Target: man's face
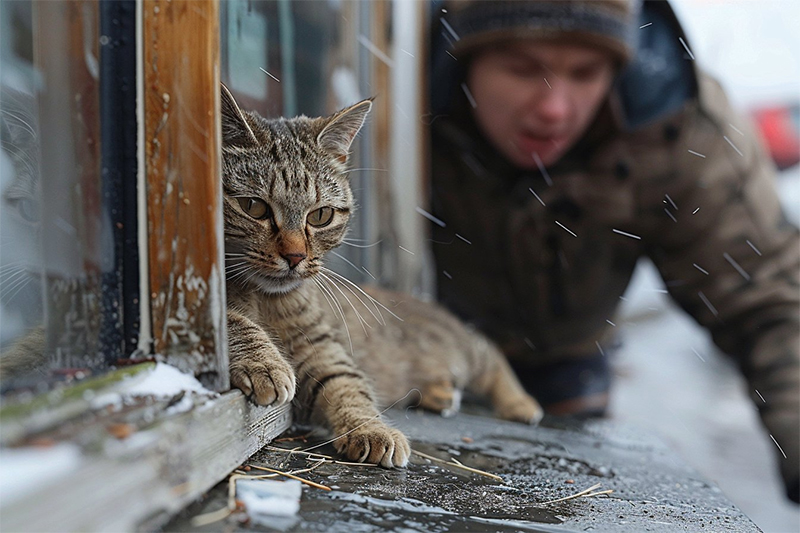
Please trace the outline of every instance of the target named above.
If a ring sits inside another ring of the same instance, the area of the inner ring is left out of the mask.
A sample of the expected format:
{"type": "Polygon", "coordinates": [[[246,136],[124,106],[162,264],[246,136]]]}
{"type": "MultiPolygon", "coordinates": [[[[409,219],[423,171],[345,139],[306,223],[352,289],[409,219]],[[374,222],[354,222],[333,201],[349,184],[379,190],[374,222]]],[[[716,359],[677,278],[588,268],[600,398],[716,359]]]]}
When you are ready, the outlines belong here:
{"type": "Polygon", "coordinates": [[[614,76],[614,62],[609,52],[584,46],[529,40],[521,40],[499,47],[495,47],[479,53],[473,60],[468,74],[467,85],[476,105],[473,110],[476,120],[483,132],[497,149],[514,164],[522,168],[537,168],[536,156],[546,165],[553,165],[584,134],[609,90],[614,76]]]}

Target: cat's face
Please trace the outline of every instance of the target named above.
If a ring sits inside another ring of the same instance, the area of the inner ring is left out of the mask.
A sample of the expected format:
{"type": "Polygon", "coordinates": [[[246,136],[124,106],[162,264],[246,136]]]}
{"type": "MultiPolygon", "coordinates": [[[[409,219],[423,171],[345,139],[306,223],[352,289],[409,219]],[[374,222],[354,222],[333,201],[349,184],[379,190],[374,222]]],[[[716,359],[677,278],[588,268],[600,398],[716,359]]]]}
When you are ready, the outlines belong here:
{"type": "Polygon", "coordinates": [[[320,271],[323,255],[340,244],[345,235],[349,218],[354,208],[353,198],[345,169],[349,149],[371,106],[371,101],[365,101],[325,118],[264,119],[255,113],[241,111],[224,85],[222,93],[223,173],[226,271],[228,279],[251,285],[267,293],[289,292],[320,271]]]}

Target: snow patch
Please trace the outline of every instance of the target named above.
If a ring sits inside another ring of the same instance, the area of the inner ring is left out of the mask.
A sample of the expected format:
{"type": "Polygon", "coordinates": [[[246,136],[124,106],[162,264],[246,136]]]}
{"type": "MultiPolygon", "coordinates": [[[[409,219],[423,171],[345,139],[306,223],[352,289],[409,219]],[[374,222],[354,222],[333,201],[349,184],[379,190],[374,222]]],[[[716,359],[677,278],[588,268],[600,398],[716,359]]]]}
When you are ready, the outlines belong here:
{"type": "Polygon", "coordinates": [[[60,444],[47,448],[21,448],[17,449],[3,448],[0,452],[0,501],[4,508],[45,486],[51,486],[58,480],[78,470],[81,463],[81,451],[78,446],[71,444],[60,444]]]}
{"type": "Polygon", "coordinates": [[[157,363],[154,368],[123,382],[118,390],[102,394],[92,399],[91,406],[95,409],[100,409],[110,405],[117,408],[137,397],[153,397],[159,399],[168,399],[174,397],[184,390],[187,394],[179,402],[167,409],[166,413],[171,414],[189,411],[195,404],[193,396],[213,398],[219,395],[215,392],[207,389],[193,376],[182,372],[173,366],[163,363],[157,363]]]}

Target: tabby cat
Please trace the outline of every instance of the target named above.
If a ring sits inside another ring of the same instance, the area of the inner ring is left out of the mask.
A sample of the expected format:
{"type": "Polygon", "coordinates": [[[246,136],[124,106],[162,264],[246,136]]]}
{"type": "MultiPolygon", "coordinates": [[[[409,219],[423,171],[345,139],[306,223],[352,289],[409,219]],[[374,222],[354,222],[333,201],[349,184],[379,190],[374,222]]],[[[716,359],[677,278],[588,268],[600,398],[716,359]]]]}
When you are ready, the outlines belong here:
{"type": "Polygon", "coordinates": [[[259,405],[295,403],[301,417],[328,425],[337,437],[334,443],[339,452],[353,460],[378,463],[385,467],[405,466],[410,450],[405,436],[382,421],[377,405],[389,405],[418,388],[423,406],[443,413],[458,408],[458,392],[465,387],[489,396],[501,417],[532,423],[541,418],[541,408],[520,386],[501,354],[481,336],[469,330],[441,308],[374,289],[366,291],[322,266],[323,255],[342,243],[354,204],[345,169],[350,147],[372,105],[368,99],[326,118],[263,119],[256,112],[242,112],[226,87],[222,86],[223,185],[231,383],[259,405]],[[380,303],[400,300],[393,311],[380,303]]]}

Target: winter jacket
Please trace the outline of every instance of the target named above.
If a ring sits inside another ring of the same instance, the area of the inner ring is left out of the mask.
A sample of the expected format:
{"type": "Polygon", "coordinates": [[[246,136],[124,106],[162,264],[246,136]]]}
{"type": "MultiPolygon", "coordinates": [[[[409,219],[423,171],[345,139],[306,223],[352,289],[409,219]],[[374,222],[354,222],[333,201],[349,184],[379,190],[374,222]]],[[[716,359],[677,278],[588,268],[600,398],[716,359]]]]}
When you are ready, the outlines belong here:
{"type": "Polygon", "coordinates": [[[614,314],[639,258],[649,257],[661,273],[671,297],[712,334],[715,344],[738,362],[767,430],[783,448],[775,451],[791,497],[797,501],[800,442],[800,241],[797,230],[784,217],[776,194],[774,170],[750,124],[733,111],[720,85],[698,69],[676,38],[683,34],[670,11],[661,9],[647,19],[664,22],[640,44],[637,60],[627,68],[587,134],[559,163],[543,171],[518,170],[495,152],[473,123],[466,98],[458,90],[463,72],[435,68],[432,74],[434,118],[431,128],[432,210],[447,226],[432,226],[440,301],[498,341],[515,367],[531,371],[550,362],[593,354],[612,338],[614,314]]]}

